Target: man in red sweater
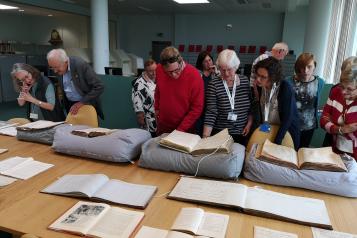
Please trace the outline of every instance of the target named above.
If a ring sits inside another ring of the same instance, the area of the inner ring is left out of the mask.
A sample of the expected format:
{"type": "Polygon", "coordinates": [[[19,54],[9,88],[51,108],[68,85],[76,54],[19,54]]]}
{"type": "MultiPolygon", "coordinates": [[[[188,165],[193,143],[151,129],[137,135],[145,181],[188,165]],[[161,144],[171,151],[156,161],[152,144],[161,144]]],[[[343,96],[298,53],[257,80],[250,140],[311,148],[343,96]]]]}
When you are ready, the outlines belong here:
{"type": "Polygon", "coordinates": [[[155,92],[155,111],[157,122],[157,135],[164,133],[169,133],[176,129],[177,130],[187,132],[194,133],[195,123],[202,113],[204,105],[204,88],[203,81],[197,69],[189,64],[184,62],[177,49],[173,47],[167,47],[161,52],[160,59],[161,62],[156,69],[157,79],[157,84],[155,92]]]}

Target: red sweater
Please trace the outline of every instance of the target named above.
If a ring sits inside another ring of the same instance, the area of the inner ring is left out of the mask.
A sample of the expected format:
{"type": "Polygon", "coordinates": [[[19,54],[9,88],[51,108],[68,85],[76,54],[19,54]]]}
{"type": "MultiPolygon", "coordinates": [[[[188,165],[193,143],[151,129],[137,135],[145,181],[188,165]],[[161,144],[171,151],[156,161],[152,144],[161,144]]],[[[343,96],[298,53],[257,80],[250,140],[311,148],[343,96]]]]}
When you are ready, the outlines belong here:
{"type": "Polygon", "coordinates": [[[158,112],[157,117],[157,134],[159,135],[163,133],[169,133],[176,129],[185,132],[194,132],[194,127],[197,120],[201,115],[204,107],[204,86],[203,81],[197,69],[186,63],[186,66],[178,79],[174,79],[165,73],[161,64],[159,64],[156,71],[157,75],[157,81],[155,93],[155,111],[158,112]]]}
{"type": "MultiPolygon", "coordinates": [[[[346,101],[343,96],[341,88],[337,85],[332,88],[327,102],[323,109],[323,113],[320,120],[321,127],[325,129],[329,133],[333,134],[333,148],[335,152],[339,153],[343,153],[336,148],[336,143],[338,132],[339,126],[346,124],[357,123],[357,100],[348,105],[347,106],[346,101]]],[[[354,132],[348,134],[344,134],[344,138],[345,137],[353,142],[353,154],[349,154],[357,160],[357,131],[354,132]]]]}

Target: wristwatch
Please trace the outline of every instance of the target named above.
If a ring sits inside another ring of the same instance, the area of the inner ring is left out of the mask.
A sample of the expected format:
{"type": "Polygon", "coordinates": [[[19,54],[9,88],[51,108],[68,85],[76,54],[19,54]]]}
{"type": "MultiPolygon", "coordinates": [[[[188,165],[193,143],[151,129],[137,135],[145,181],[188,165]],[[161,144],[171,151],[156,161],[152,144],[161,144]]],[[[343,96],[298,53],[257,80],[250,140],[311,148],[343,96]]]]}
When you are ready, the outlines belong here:
{"type": "Polygon", "coordinates": [[[38,104],[38,106],[41,106],[42,105],[42,101],[39,101],[38,104]]]}

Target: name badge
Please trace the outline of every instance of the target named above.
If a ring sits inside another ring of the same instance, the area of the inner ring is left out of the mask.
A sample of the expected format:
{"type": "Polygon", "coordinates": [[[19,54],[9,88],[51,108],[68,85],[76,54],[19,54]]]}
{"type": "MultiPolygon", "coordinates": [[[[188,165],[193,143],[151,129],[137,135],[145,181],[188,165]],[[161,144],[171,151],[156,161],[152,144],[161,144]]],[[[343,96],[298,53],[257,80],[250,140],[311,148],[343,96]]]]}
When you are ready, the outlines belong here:
{"type": "Polygon", "coordinates": [[[32,119],[36,119],[34,120],[38,119],[38,114],[34,113],[30,113],[30,118],[32,119]]]}
{"type": "Polygon", "coordinates": [[[233,113],[234,112],[229,112],[228,115],[227,119],[231,121],[236,121],[237,119],[237,114],[233,113]]]}
{"type": "Polygon", "coordinates": [[[260,128],[260,131],[267,133],[269,133],[271,129],[271,127],[269,123],[267,122],[263,122],[265,123],[261,124],[259,128],[260,128]]]}
{"type": "Polygon", "coordinates": [[[353,142],[352,140],[348,140],[346,137],[339,135],[337,135],[336,146],[339,150],[345,152],[349,153],[353,153],[353,142]]]}

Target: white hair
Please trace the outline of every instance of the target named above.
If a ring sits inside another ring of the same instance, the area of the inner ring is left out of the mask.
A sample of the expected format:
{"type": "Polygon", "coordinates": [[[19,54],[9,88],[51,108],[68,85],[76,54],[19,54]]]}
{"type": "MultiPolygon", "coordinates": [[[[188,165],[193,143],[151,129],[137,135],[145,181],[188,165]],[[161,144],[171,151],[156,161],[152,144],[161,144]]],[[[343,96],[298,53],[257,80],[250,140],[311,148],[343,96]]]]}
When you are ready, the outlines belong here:
{"type": "Polygon", "coordinates": [[[235,51],[228,49],[226,49],[219,53],[219,54],[216,61],[216,65],[219,67],[223,66],[221,65],[227,65],[229,68],[233,68],[238,69],[240,64],[240,61],[235,51]]]}
{"type": "Polygon", "coordinates": [[[290,51],[289,50],[288,46],[287,44],[283,42],[278,42],[280,43],[275,43],[273,47],[272,48],[272,49],[279,50],[284,50],[286,52],[290,51]]]}
{"type": "Polygon", "coordinates": [[[68,57],[66,53],[63,49],[54,49],[50,51],[49,51],[47,55],[47,60],[54,59],[56,59],[63,63],[67,61],[68,59],[68,57]]]}

